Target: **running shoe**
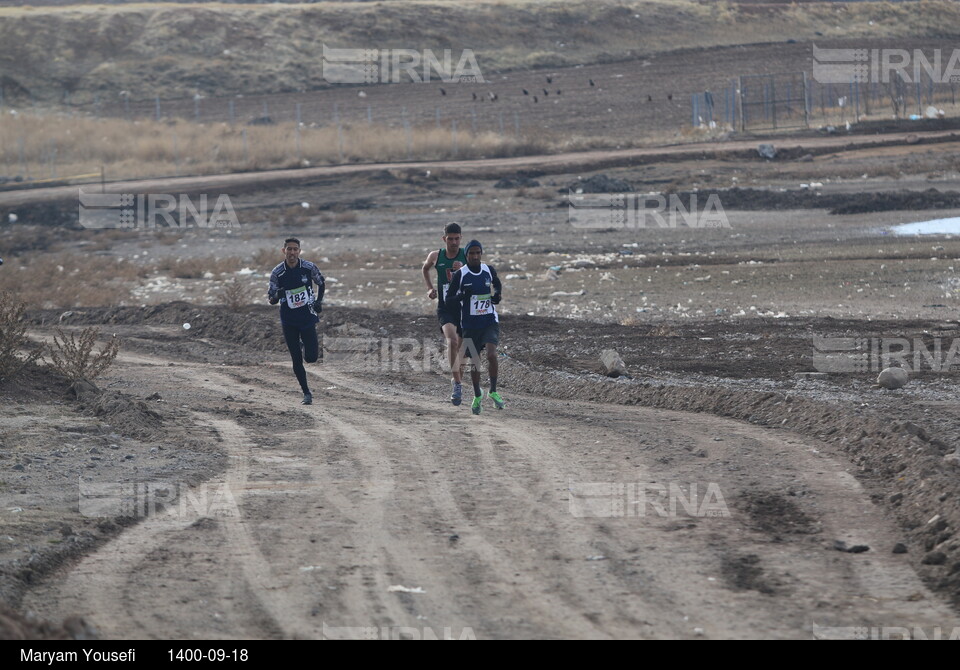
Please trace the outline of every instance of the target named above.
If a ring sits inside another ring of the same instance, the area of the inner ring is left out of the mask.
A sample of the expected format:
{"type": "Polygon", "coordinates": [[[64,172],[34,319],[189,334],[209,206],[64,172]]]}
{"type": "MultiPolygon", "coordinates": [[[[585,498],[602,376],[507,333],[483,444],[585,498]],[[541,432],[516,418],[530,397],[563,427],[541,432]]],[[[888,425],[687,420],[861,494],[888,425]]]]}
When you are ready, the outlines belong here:
{"type": "Polygon", "coordinates": [[[481,406],[482,399],[482,395],[480,396],[475,396],[472,403],[471,409],[473,414],[478,415],[482,412],[482,404],[481,406]]]}
{"type": "Polygon", "coordinates": [[[453,382],[453,391],[450,399],[451,403],[455,406],[461,405],[462,399],[462,384],[459,382],[453,382]]]}
{"type": "Polygon", "coordinates": [[[301,404],[306,405],[312,405],[312,394],[310,393],[305,393],[301,402],[301,404]]]}
{"type": "Polygon", "coordinates": [[[498,392],[489,392],[488,397],[494,402],[496,409],[501,410],[505,407],[505,402],[502,398],[498,392]]]}

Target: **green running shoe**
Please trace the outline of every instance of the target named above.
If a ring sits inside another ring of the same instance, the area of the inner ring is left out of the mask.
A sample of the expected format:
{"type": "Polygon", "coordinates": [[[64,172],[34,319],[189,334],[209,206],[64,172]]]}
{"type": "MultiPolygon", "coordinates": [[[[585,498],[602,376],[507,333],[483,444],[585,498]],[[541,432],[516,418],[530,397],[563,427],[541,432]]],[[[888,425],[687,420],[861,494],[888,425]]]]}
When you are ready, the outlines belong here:
{"type": "Polygon", "coordinates": [[[496,409],[501,410],[505,407],[505,402],[498,392],[489,392],[488,397],[494,402],[496,409]]]}
{"type": "Polygon", "coordinates": [[[482,404],[481,406],[482,399],[482,395],[480,396],[475,396],[472,403],[471,409],[473,414],[478,415],[482,412],[482,404]]]}

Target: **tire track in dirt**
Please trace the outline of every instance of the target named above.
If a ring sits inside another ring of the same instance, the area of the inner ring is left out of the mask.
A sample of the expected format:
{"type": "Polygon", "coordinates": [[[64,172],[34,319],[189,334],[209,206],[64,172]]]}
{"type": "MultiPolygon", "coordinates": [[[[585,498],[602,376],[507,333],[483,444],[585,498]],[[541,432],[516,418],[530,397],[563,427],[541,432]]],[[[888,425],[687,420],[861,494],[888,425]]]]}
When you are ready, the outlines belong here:
{"type": "MultiPolygon", "coordinates": [[[[811,440],[713,416],[515,396],[504,412],[488,411],[478,417],[415,393],[406,378],[369,378],[322,368],[309,371],[335,388],[316,390],[314,407],[290,409],[294,397],[288,365],[238,368],[251,390],[247,413],[236,420],[213,414],[206,421],[222,437],[231,461],[226,475],[206,483],[226,486],[235,494],[239,516],[181,518],[149,517],[27,597],[33,609],[88,616],[111,637],[371,637],[381,629],[474,631],[478,637],[809,637],[810,626],[945,625],[957,619],[922,586],[908,565],[887,554],[849,555],[824,547],[835,537],[883,546],[895,534],[838,457],[811,440]],[[629,515],[594,518],[573,515],[571,483],[602,482],[717,482],[731,505],[732,517],[629,515]],[[791,535],[788,523],[760,504],[788,500],[811,532],[791,535]],[[425,593],[390,593],[395,585],[424,588],[425,593]]],[[[210,397],[237,393],[236,371],[193,363],[166,369],[163,358],[124,354],[120,363],[169,387],[189,387],[210,397]]],[[[411,383],[442,386],[426,376],[411,383]]]]}

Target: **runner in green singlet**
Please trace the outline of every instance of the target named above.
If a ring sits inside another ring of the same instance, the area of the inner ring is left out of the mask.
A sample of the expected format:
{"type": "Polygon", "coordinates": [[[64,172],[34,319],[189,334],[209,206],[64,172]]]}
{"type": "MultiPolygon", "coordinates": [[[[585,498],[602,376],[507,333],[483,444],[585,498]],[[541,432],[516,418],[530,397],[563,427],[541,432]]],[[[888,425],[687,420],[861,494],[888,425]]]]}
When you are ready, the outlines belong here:
{"type": "Polygon", "coordinates": [[[428,289],[427,298],[438,301],[437,315],[440,327],[446,341],[448,352],[448,359],[452,375],[452,386],[451,403],[456,406],[462,403],[462,372],[458,363],[458,354],[461,343],[460,314],[447,311],[444,302],[448,286],[453,273],[466,264],[466,256],[460,246],[462,233],[460,225],[452,222],[445,226],[442,238],[445,244],[444,248],[429,253],[422,267],[422,275],[428,289]],[[436,285],[431,281],[430,272],[432,268],[437,271],[436,285]]]}

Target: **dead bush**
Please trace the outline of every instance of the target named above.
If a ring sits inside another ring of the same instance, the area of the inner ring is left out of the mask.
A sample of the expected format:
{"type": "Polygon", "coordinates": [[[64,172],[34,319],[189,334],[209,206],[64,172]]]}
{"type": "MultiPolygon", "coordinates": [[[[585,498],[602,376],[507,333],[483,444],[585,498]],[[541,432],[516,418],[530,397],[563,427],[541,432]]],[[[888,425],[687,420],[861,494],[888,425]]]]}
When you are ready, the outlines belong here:
{"type": "Polygon", "coordinates": [[[245,298],[245,288],[243,283],[236,277],[224,284],[223,291],[224,304],[232,311],[238,311],[242,308],[247,305],[249,301],[245,298]]]}
{"type": "Polygon", "coordinates": [[[99,353],[94,353],[94,347],[100,332],[98,328],[89,327],[80,331],[78,335],[64,332],[61,328],[57,328],[53,340],[54,344],[47,347],[48,364],[51,369],[72,382],[90,381],[106,370],[112,363],[119,352],[120,340],[114,336],[104,345],[99,353]]]}
{"type": "Polygon", "coordinates": [[[20,351],[27,347],[26,326],[22,319],[26,304],[15,299],[13,295],[3,291],[0,295],[0,382],[12,380],[22,371],[25,366],[32,363],[38,359],[42,353],[41,346],[21,357],[20,351]]]}

